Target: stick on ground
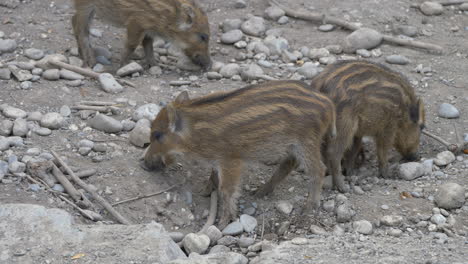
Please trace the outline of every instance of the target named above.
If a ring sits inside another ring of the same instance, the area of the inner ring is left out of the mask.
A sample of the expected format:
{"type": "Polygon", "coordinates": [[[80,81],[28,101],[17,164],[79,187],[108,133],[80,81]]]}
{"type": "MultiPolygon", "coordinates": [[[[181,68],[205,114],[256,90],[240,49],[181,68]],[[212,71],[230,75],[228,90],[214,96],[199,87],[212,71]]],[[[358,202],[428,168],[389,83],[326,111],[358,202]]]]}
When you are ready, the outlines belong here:
{"type": "Polygon", "coordinates": [[[457,143],[457,144],[450,143],[443,139],[425,130],[422,130],[422,134],[423,134],[437,141],[446,147],[447,149],[455,154],[462,150],[463,146],[463,141],[461,144],[457,143]]]}
{"type": "Polygon", "coordinates": [[[148,194],[140,195],[139,196],[127,199],[117,202],[116,202],[111,205],[114,206],[119,205],[124,203],[133,201],[145,198],[147,198],[165,193],[165,192],[169,191],[178,186],[179,185],[173,185],[163,190],[148,194]]]}
{"type": "Polygon", "coordinates": [[[52,167],[52,173],[58,181],[63,186],[65,190],[76,202],[80,201],[81,195],[82,194],[75,189],[75,188],[55,164],[53,164],[52,167]]]}
{"type": "MultiPolygon", "coordinates": [[[[354,31],[360,28],[359,26],[337,18],[327,16],[324,14],[307,12],[295,10],[286,6],[282,5],[276,0],[270,0],[270,5],[275,5],[285,11],[286,15],[295,18],[308,21],[322,23],[327,23],[342,27],[351,31],[354,31]]],[[[438,52],[443,52],[443,47],[433,44],[419,41],[403,39],[400,38],[382,34],[384,41],[394,44],[437,51],[438,52]]]]}
{"type": "Polygon", "coordinates": [[[75,174],[68,166],[58,155],[55,151],[51,150],[51,153],[54,157],[67,172],[73,181],[79,185],[82,188],[91,194],[95,200],[99,202],[118,222],[122,224],[129,225],[132,223],[124,217],[117,211],[102,197],[92,188],[78,177],[75,174]]]}

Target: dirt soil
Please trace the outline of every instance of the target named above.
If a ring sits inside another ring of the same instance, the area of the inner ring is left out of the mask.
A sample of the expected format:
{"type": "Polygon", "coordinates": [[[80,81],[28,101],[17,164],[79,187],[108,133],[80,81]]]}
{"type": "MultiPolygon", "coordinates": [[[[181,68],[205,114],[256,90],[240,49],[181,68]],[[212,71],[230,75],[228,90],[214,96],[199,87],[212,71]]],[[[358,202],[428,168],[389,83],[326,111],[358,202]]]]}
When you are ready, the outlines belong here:
{"type": "MultiPolygon", "coordinates": [[[[130,144],[126,133],[111,135],[95,130],[83,129],[87,126],[78,113],[72,113],[65,128],[53,131],[51,136],[43,137],[33,134],[25,140],[27,146],[12,149],[19,158],[30,148],[39,148],[43,151],[53,150],[68,158],[68,162],[75,167],[97,169],[98,173],[85,181],[97,188],[107,200],[114,202],[163,189],[175,184],[185,183],[174,190],[161,195],[119,205],[115,208],[134,223],[147,223],[154,221],[163,224],[168,231],[197,232],[205,222],[210,198],[198,195],[208,178],[211,168],[196,160],[180,160],[181,168],[157,174],[145,171],[138,166],[138,161],[144,150],[130,144]],[[113,144],[115,152],[82,157],[77,151],[77,144],[82,138],[113,144]],[[71,124],[77,125],[79,130],[69,129],[71,124]]],[[[393,69],[402,73],[414,84],[418,95],[423,98],[426,108],[426,129],[450,142],[456,142],[455,127],[463,134],[468,132],[468,14],[458,11],[456,7],[446,7],[442,16],[425,16],[418,10],[410,7],[410,0],[391,1],[373,0],[323,1],[283,0],[290,7],[311,9],[354,21],[388,34],[394,26],[409,25],[417,27],[420,33],[416,39],[443,46],[444,52],[440,54],[399,46],[384,44],[380,46],[383,56],[369,60],[384,63],[385,56],[399,53],[412,61],[406,65],[388,65],[393,69]],[[462,114],[456,119],[438,118],[438,107],[443,102],[453,103],[462,114]],[[419,63],[432,69],[432,76],[424,76],[414,70],[419,63]]],[[[72,106],[81,101],[128,99],[130,103],[122,107],[123,113],[114,117],[121,120],[130,118],[137,107],[149,103],[169,102],[181,91],[187,89],[193,98],[216,91],[245,87],[245,82],[227,79],[208,81],[205,74],[196,72],[165,71],[159,78],[146,73],[130,79],[137,87],[126,87],[123,93],[114,95],[103,92],[96,81],[87,78],[81,87],[67,87],[64,80],[34,82],[31,90],[21,90],[16,80],[0,81],[0,104],[6,103],[26,111],[57,112],[64,105],[72,106]],[[169,86],[170,81],[188,78],[190,76],[198,76],[197,85],[186,87],[169,86]]],[[[377,178],[377,163],[373,144],[366,144],[366,161],[358,176],[348,180],[364,188],[364,194],[345,194],[356,212],[355,220],[365,219],[377,225],[383,215],[403,215],[408,227],[418,230],[409,219],[420,214],[432,214],[433,202],[429,199],[443,182],[455,182],[468,188],[468,155],[463,155],[443,170],[445,177],[439,178],[430,175],[411,181],[377,178]],[[411,192],[419,188],[423,194],[423,198],[403,197],[401,192],[411,192]],[[382,209],[382,205],[388,205],[388,210],[382,209]]],[[[253,191],[270,177],[275,167],[267,164],[251,164],[244,173],[240,211],[253,206],[257,208],[254,215],[258,221],[257,234],[275,239],[284,240],[310,233],[309,226],[315,223],[330,232],[336,224],[335,215],[322,210],[317,218],[305,218],[297,214],[304,200],[309,179],[299,172],[292,173],[268,199],[255,199],[253,191]],[[284,199],[295,205],[292,214],[286,217],[275,209],[275,203],[284,199]],[[276,236],[276,230],[283,221],[290,221],[291,225],[286,235],[276,236]]],[[[15,8],[0,6],[0,29],[7,37],[14,33],[19,44],[15,54],[0,55],[0,62],[16,55],[19,62],[28,60],[21,54],[23,49],[34,47],[50,53],[60,53],[69,56],[70,48],[76,47],[70,21],[74,11],[70,0],[42,1],[24,0],[15,8]]],[[[233,46],[221,44],[219,24],[226,18],[244,18],[248,13],[262,16],[268,6],[265,1],[249,1],[245,9],[236,9],[231,1],[206,0],[201,3],[208,12],[211,27],[213,59],[226,63],[234,59],[239,50],[233,46]]],[[[284,26],[268,20],[268,28],[281,28],[292,49],[324,47],[331,44],[340,44],[349,32],[341,29],[330,32],[320,32],[317,24],[291,19],[284,26]]],[[[450,263],[457,261],[468,263],[460,254],[468,251],[468,210],[464,209],[451,211],[455,218],[454,237],[450,237],[447,244],[432,247],[432,253],[426,259],[423,255],[418,263],[450,263]]],[[[0,185],[0,203],[28,203],[62,208],[74,214],[76,222],[92,224],[68,205],[43,190],[36,192],[31,191],[27,180],[15,180],[11,183],[0,185]]],[[[104,32],[101,38],[92,37],[92,44],[109,48],[112,52],[114,65],[118,63],[125,36],[124,31],[95,20],[93,27],[104,32]]],[[[412,254],[411,245],[400,243],[398,237],[384,236],[373,240],[384,249],[387,244],[401,255],[412,254]]],[[[433,158],[446,147],[423,135],[421,141],[421,156],[426,159],[433,158]]],[[[322,202],[335,198],[337,191],[326,189],[322,195],[322,202]]],[[[326,255],[319,255],[324,258],[318,262],[341,263],[334,257],[328,259],[326,255]]],[[[370,263],[380,257],[369,255],[365,259],[370,263]]],[[[420,228],[422,236],[431,236],[426,228],[420,228]]],[[[264,70],[273,77],[277,68],[264,70]]],[[[106,221],[114,220],[101,209],[106,221]]],[[[409,235],[405,229],[403,237],[409,235]]]]}

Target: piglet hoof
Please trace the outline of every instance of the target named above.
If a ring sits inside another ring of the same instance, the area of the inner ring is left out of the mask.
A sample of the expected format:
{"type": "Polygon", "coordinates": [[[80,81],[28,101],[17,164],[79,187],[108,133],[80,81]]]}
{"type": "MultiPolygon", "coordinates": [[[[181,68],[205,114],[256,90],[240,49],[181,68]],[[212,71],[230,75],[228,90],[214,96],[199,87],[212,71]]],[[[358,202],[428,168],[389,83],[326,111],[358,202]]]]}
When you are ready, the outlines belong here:
{"type": "Polygon", "coordinates": [[[151,170],[147,165],[146,167],[146,162],[145,164],[144,160],[143,160],[139,161],[139,163],[140,167],[146,171],[151,171],[151,170]]]}

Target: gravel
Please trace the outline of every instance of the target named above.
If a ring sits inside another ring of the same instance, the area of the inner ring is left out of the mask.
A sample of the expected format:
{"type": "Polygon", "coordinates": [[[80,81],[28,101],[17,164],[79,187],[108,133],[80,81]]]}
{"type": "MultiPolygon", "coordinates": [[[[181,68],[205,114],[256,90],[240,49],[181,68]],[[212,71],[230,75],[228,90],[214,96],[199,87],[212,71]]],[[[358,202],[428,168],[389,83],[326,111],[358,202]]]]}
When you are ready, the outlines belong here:
{"type": "Polygon", "coordinates": [[[118,93],[122,92],[124,88],[119,84],[111,74],[107,73],[101,73],[98,78],[100,83],[103,90],[109,93],[118,93]]]}
{"type": "Polygon", "coordinates": [[[121,131],[123,127],[121,123],[117,120],[111,117],[101,114],[97,114],[95,117],[88,121],[88,123],[92,128],[108,133],[117,133],[121,131]]]}
{"type": "Polygon", "coordinates": [[[450,182],[444,184],[440,186],[434,197],[434,201],[438,207],[445,209],[454,209],[459,208],[463,206],[465,202],[465,191],[463,187],[456,183],[450,182]]]}
{"type": "Polygon", "coordinates": [[[221,37],[221,42],[225,44],[233,44],[239,41],[243,38],[243,33],[242,31],[238,29],[233,29],[235,30],[232,30],[222,34],[221,37]]]}
{"type": "Polygon", "coordinates": [[[64,120],[63,116],[58,113],[54,112],[51,112],[46,114],[41,118],[40,125],[43,127],[51,129],[57,129],[61,128],[64,124],[64,120]]]}
{"type": "Polygon", "coordinates": [[[442,14],[444,10],[443,6],[440,3],[427,1],[420,5],[420,9],[423,14],[429,16],[437,15],[441,15],[442,14]]]}
{"type": "Polygon", "coordinates": [[[366,28],[361,28],[348,35],[345,39],[343,46],[344,50],[349,53],[353,53],[359,49],[371,49],[377,47],[382,41],[382,35],[377,31],[372,29],[366,28]]]}
{"type": "Polygon", "coordinates": [[[149,120],[145,119],[140,119],[136,124],[135,128],[130,132],[129,137],[129,141],[134,145],[138,147],[144,147],[145,145],[150,143],[151,123],[149,120]]]}
{"type": "Polygon", "coordinates": [[[201,254],[205,252],[208,248],[210,244],[210,239],[207,235],[201,234],[188,233],[184,238],[182,242],[185,250],[189,253],[189,254],[193,252],[201,254]]]}
{"type": "Polygon", "coordinates": [[[237,222],[233,222],[226,226],[222,231],[223,235],[235,236],[236,235],[241,234],[244,230],[243,226],[240,222],[236,221],[237,222]]]}
{"type": "Polygon", "coordinates": [[[398,215],[384,215],[380,220],[381,224],[392,227],[399,226],[401,225],[403,221],[403,217],[398,215]]]}
{"type": "Polygon", "coordinates": [[[438,111],[438,115],[443,118],[447,118],[449,119],[453,118],[457,118],[460,116],[460,112],[459,111],[456,107],[451,104],[447,103],[442,103],[439,107],[438,111]]]}
{"type": "Polygon", "coordinates": [[[454,154],[450,151],[444,151],[439,153],[438,153],[435,159],[434,158],[434,163],[438,166],[445,166],[455,161],[456,158],[454,154]]]}
{"type": "Polygon", "coordinates": [[[401,164],[399,166],[399,170],[398,170],[400,178],[410,181],[420,177],[424,175],[426,170],[423,164],[416,162],[411,162],[407,163],[401,164]]]}
{"type": "Polygon", "coordinates": [[[390,64],[405,65],[411,62],[410,61],[407,57],[406,57],[402,55],[390,55],[385,58],[385,61],[390,64]]]}

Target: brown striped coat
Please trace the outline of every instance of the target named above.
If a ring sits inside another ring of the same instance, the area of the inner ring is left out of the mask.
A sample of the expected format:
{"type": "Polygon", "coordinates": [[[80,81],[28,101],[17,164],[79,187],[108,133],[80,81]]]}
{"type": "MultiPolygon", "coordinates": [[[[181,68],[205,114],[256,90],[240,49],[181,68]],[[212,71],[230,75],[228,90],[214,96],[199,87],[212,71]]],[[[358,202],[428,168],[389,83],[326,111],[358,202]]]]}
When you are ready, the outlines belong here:
{"type": "Polygon", "coordinates": [[[415,159],[419,145],[420,132],[425,122],[424,106],[421,100],[415,95],[414,90],[406,79],[401,75],[382,65],[370,62],[356,60],[358,61],[343,61],[330,65],[312,80],[311,85],[312,89],[326,94],[336,104],[337,118],[337,136],[328,149],[329,168],[332,174],[334,183],[339,190],[344,191],[345,187],[341,171],[341,161],[344,157],[344,164],[346,171],[352,172],[354,161],[361,147],[361,140],[363,136],[373,137],[376,143],[380,174],[387,177],[388,171],[387,152],[392,146],[406,158],[411,160],[415,159]]]}
{"type": "Polygon", "coordinates": [[[223,202],[220,224],[221,228],[237,215],[237,201],[241,172],[246,162],[281,158],[280,166],[269,182],[258,191],[258,195],[264,195],[272,192],[275,186],[295,168],[300,165],[312,178],[306,210],[318,207],[325,170],[325,166],[322,162],[320,148],[323,141],[335,134],[335,112],[333,103],[324,95],[311,91],[305,83],[297,81],[271,81],[228,92],[217,93],[190,100],[185,92],[179,95],[175,101],[162,109],[152,124],[151,133],[151,143],[145,156],[145,165],[150,168],[161,168],[174,162],[173,154],[178,153],[194,154],[198,157],[213,161],[218,164],[218,186],[223,202]]]}
{"type": "Polygon", "coordinates": [[[153,51],[153,36],[159,36],[172,41],[181,48],[193,63],[204,68],[209,68],[211,64],[209,49],[210,30],[207,15],[193,0],[74,0],[76,12],[72,19],[72,24],[81,57],[86,65],[92,67],[96,61],[89,39],[89,30],[91,22],[95,14],[109,23],[121,27],[127,27],[127,38],[121,62],[122,66],[127,64],[138,45],[143,45],[147,62],[152,66],[157,64],[153,51]]]}

